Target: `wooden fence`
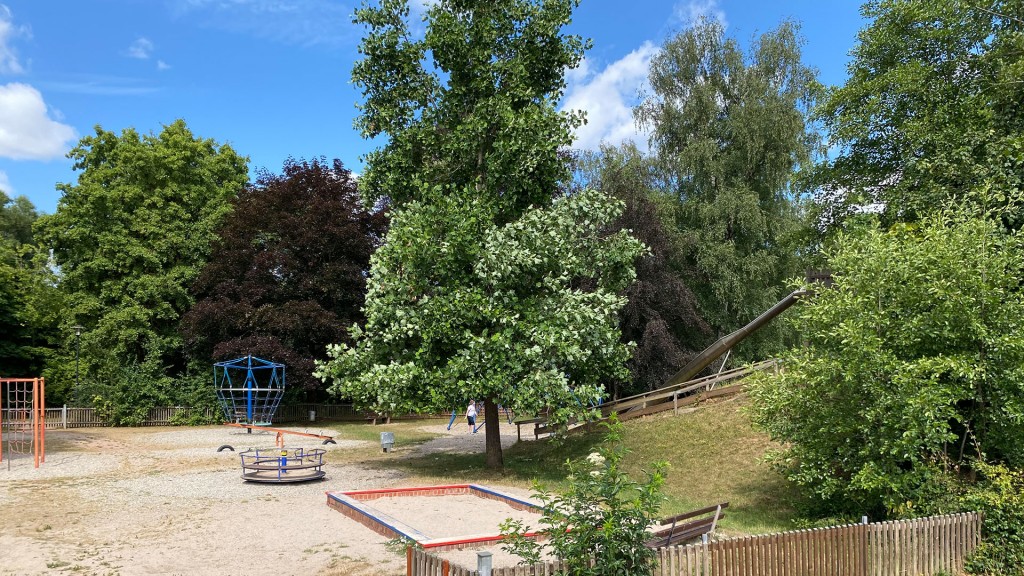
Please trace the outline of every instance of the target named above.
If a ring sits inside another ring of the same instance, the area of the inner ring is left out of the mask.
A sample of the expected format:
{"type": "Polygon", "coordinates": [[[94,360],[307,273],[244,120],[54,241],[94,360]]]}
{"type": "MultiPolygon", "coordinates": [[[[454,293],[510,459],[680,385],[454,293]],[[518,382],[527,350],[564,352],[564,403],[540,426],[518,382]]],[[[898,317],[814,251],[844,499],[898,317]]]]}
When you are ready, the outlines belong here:
{"type": "Polygon", "coordinates": [[[709,543],[672,547],[658,550],[659,562],[658,576],[674,576],[683,574],[695,576],[797,576],[880,576],[948,574],[962,573],[965,559],[980,544],[981,518],[975,513],[960,514],[869,524],[842,526],[722,540],[709,543]]]}
{"type": "MultiPolygon", "coordinates": [[[[729,539],[658,549],[655,576],[926,576],[936,574],[961,574],[967,556],[980,545],[981,517],[976,512],[897,521],[833,527],[729,539]]],[[[408,558],[407,576],[482,576],[478,570],[457,566],[420,550],[412,550],[408,558]]],[[[494,568],[490,576],[538,576],[554,574],[562,567],[557,561],[538,565],[494,568]]]]}
{"type": "MultiPolygon", "coordinates": [[[[279,407],[275,415],[275,422],[309,422],[309,412],[315,412],[315,420],[356,420],[369,419],[366,413],[355,410],[351,404],[293,404],[279,407]]],[[[64,406],[60,408],[47,408],[45,412],[46,429],[93,427],[107,426],[95,408],[71,407],[64,406]]],[[[214,420],[222,418],[221,410],[212,408],[196,409],[189,407],[176,406],[174,407],[157,407],[150,410],[142,426],[163,426],[172,425],[176,415],[186,415],[198,409],[204,418],[214,420]]],[[[4,410],[3,421],[11,421],[10,409],[4,410]]]]}

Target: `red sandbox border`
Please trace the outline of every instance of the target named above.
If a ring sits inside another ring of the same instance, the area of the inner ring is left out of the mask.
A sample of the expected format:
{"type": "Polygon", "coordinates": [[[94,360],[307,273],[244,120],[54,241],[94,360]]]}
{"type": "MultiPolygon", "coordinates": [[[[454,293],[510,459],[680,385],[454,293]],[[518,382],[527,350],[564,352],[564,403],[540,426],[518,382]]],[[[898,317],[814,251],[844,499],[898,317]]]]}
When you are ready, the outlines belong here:
{"type": "MultiPolygon", "coordinates": [[[[328,506],[342,513],[378,533],[389,538],[406,538],[416,542],[425,549],[446,550],[469,548],[499,541],[503,538],[500,534],[486,534],[461,537],[433,538],[406,524],[370,506],[367,502],[381,497],[470,495],[502,502],[517,510],[541,512],[540,506],[532,502],[506,494],[490,487],[472,484],[456,484],[436,486],[393,488],[331,492],[326,492],[328,506]]],[[[525,533],[526,537],[537,538],[537,532],[525,533]]]]}

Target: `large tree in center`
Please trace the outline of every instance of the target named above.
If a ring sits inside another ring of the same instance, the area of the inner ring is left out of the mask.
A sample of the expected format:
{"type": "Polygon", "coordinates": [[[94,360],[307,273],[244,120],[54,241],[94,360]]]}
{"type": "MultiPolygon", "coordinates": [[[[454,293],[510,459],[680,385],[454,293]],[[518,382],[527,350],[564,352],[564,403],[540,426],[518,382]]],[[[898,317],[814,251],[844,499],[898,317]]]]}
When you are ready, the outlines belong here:
{"type": "Polygon", "coordinates": [[[599,193],[585,192],[553,201],[569,177],[568,165],[559,150],[569,145],[581,115],[557,112],[556,105],[564,89],[564,71],[577,65],[588,42],[562,33],[578,0],[439,1],[426,12],[426,32],[418,38],[407,25],[409,10],[405,0],[386,0],[359,10],[355,19],[369,27],[353,77],[365,95],[357,125],[366,137],[385,137],[385,146],[368,155],[361,191],[372,200],[387,199],[395,212],[385,244],[372,259],[364,329],[357,332],[354,346],[336,346],[320,374],[335,381],[334,390],[362,405],[384,412],[460,408],[471,399],[483,400],[488,466],[502,467],[497,404],[528,413],[550,405],[564,418],[599,400],[604,379],[623,376],[629,349],[618,341],[615,316],[625,301],[618,293],[631,281],[640,244],[624,233],[608,233],[606,228],[620,211],[618,203],[599,193]]]}
{"type": "Polygon", "coordinates": [[[673,214],[678,201],[667,189],[655,160],[642,155],[634,144],[624,144],[618,148],[603,146],[599,152],[585,155],[581,179],[625,203],[623,213],[614,224],[615,229],[627,229],[648,247],[648,252],[636,262],[637,279],[627,290],[628,302],[619,315],[623,341],[636,343],[629,364],[630,378],[623,382],[613,383],[613,392],[618,398],[659,388],[709,342],[712,330],[697,310],[697,300],[682,271],[685,266],[684,235],[675,225],[673,214]]]}

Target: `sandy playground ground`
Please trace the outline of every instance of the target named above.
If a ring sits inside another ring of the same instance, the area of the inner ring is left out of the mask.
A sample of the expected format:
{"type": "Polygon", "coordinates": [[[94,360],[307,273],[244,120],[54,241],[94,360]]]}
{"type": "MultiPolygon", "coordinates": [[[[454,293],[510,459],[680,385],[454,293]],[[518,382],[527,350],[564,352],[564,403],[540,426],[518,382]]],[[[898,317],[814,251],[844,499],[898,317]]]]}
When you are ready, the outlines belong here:
{"type": "MultiPolygon", "coordinates": [[[[215,450],[226,443],[240,451],[250,447],[274,447],[274,434],[250,434],[230,427],[102,429],[48,430],[46,463],[34,470],[31,458],[17,455],[0,463],[0,574],[174,575],[338,575],[405,574],[405,558],[386,539],[327,506],[325,492],[410,485],[404,472],[387,466],[337,462],[345,451],[372,453],[379,444],[336,436],[337,445],[322,446],[317,439],[287,436],[287,447],[326,448],[326,480],[300,484],[256,484],[242,481],[238,452],[215,450]]],[[[483,500],[478,504],[441,498],[404,498],[394,515],[428,534],[443,528],[441,536],[496,532],[499,521],[518,514],[506,506],[483,500]]],[[[440,436],[416,447],[398,448],[390,455],[483,451],[484,433],[469,435],[462,425],[446,432],[445,425],[429,420],[419,428],[440,436]]],[[[466,566],[475,566],[476,549],[443,553],[445,557],[466,566]]],[[[514,565],[516,560],[492,546],[496,565],[514,565]]],[[[530,496],[526,490],[490,483],[494,487],[521,497],[530,496]]],[[[515,442],[514,427],[502,427],[504,445],[515,442]]],[[[319,429],[293,428],[318,433],[319,429]]]]}

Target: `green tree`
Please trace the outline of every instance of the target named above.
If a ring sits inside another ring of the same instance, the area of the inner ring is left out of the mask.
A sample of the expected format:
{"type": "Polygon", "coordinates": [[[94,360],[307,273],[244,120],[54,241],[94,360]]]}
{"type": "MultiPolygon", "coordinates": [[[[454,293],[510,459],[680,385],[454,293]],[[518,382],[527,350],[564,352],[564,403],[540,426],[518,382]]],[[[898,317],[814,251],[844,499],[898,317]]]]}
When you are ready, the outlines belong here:
{"type": "Polygon", "coordinates": [[[557,112],[556,105],[565,88],[564,71],[578,65],[588,42],[562,32],[579,0],[438,1],[427,10],[423,36],[413,35],[408,24],[409,9],[406,0],[384,0],[357,10],[356,22],[368,26],[352,76],[365,95],[356,124],[366,138],[385,137],[385,145],[368,155],[360,190],[371,200],[388,200],[396,213],[385,243],[373,260],[366,307],[367,325],[351,352],[334,351],[336,358],[322,373],[336,377],[335,391],[385,413],[408,408],[450,408],[472,399],[483,400],[488,466],[502,466],[497,404],[527,413],[550,404],[563,413],[599,398],[601,377],[615,375],[629,351],[616,340],[613,318],[622,300],[613,293],[628,281],[637,246],[622,235],[604,236],[600,228],[617,209],[605,199],[589,193],[551,205],[570,174],[566,159],[558,150],[571,144],[571,131],[583,120],[580,114],[557,112]],[[596,210],[594,216],[580,212],[581,206],[596,210]]]}
{"type": "MultiPolygon", "coordinates": [[[[53,250],[68,308],[63,321],[63,332],[70,335],[72,324],[85,326],[81,339],[83,379],[91,382],[89,396],[102,392],[105,385],[153,387],[149,398],[163,399],[174,392],[173,378],[183,374],[185,363],[182,340],[178,332],[179,316],[193,304],[188,289],[208,257],[217,227],[229,209],[229,201],[247,182],[246,160],[228,146],[194,136],[181,119],[164,127],[159,134],[140,135],[133,129],[126,129],[119,135],[97,127],[94,135],[84,137],[69,154],[80,173],[76,184],[58,184],[63,194],[55,214],[42,217],[36,227],[42,242],[53,250]]],[[[66,357],[61,362],[74,365],[74,361],[66,357]]]]}
{"type": "MultiPolygon", "coordinates": [[[[801,224],[794,185],[794,174],[813,160],[819,150],[819,137],[806,118],[819,92],[816,71],[801,63],[801,38],[797,24],[789,21],[755,39],[747,56],[717,21],[704,20],[669,39],[652,62],[649,77],[652,93],[635,111],[638,122],[651,129],[651,147],[669,182],[668,189],[678,198],[677,225],[682,235],[687,263],[683,270],[687,283],[696,290],[701,314],[721,336],[747,323],[779,299],[786,280],[800,268],[795,257],[801,224]]],[[[772,351],[764,345],[779,341],[779,328],[775,325],[744,344],[749,356],[763,357],[772,351]]]]}
{"type": "Polygon", "coordinates": [[[569,178],[567,163],[558,150],[572,143],[571,131],[582,123],[582,113],[559,113],[555,107],[565,88],[564,71],[576,67],[590,43],[577,36],[561,34],[579,0],[503,0],[494,2],[440,1],[432,4],[425,17],[425,36],[414,39],[407,22],[409,11],[407,0],[381,0],[376,8],[367,4],[356,12],[356,21],[370,29],[358,48],[365,57],[354,65],[352,76],[365,95],[355,124],[365,138],[386,137],[386,144],[366,156],[366,169],[360,181],[360,191],[370,200],[386,199],[395,207],[413,200],[433,201],[437,197],[472,189],[480,198],[486,197],[491,220],[501,223],[509,222],[531,206],[548,205],[559,184],[569,178]]]}
{"type": "MultiPolygon", "coordinates": [[[[826,223],[839,223],[858,206],[877,202],[883,209],[883,223],[912,221],[945,204],[947,199],[971,197],[990,188],[1004,192],[1021,190],[1024,173],[1024,70],[1021,57],[1024,47],[1024,4],[1019,0],[980,2],[913,0],[875,0],[865,3],[861,13],[872,22],[859,34],[846,85],[830,91],[817,113],[839,153],[819,168],[812,182],[820,188],[818,204],[826,223]]],[[[1018,213],[1005,223],[1017,229],[1023,224],[1018,213]]]]}
{"type": "Polygon", "coordinates": [[[26,196],[19,196],[12,198],[2,190],[0,190],[0,238],[23,245],[33,243],[33,235],[32,228],[33,224],[39,216],[34,206],[26,196]]]}
{"type": "Polygon", "coordinates": [[[666,191],[663,174],[652,159],[641,154],[634,144],[625,144],[618,148],[608,147],[584,156],[582,180],[625,203],[623,213],[612,225],[615,230],[626,229],[649,248],[637,262],[637,280],[626,290],[627,302],[620,314],[621,341],[637,343],[629,363],[630,377],[627,381],[614,383],[613,395],[617,397],[652,390],[662,385],[709,342],[711,329],[697,310],[695,293],[686,282],[684,237],[675,226],[674,215],[678,200],[666,191]]]}
{"type": "Polygon", "coordinates": [[[907,514],[945,496],[948,479],[957,471],[968,476],[974,459],[1020,467],[1024,462],[1024,341],[1020,328],[1024,302],[1020,289],[1024,276],[1024,245],[1019,234],[1007,235],[991,219],[938,216],[926,217],[918,227],[901,226],[888,231],[873,228],[839,236],[825,255],[836,284],[790,312],[803,341],[783,357],[784,370],[757,378],[750,387],[755,421],[788,447],[774,457],[790,478],[826,504],[844,511],[907,514]]]}
{"type": "MultiPolygon", "coordinates": [[[[617,315],[626,300],[619,294],[634,277],[633,263],[643,246],[623,231],[609,235],[604,231],[621,210],[620,204],[597,192],[589,191],[558,200],[551,207],[531,209],[516,221],[503,225],[488,223],[486,201],[472,197],[443,199],[429,205],[415,202],[394,214],[387,241],[372,257],[364,328],[353,330],[354,347],[338,344],[328,351],[334,360],[321,366],[320,376],[333,379],[332,391],[378,412],[390,414],[413,410],[449,409],[472,399],[485,399],[485,427],[494,426],[497,441],[498,404],[528,415],[552,406],[556,421],[579,415],[602,398],[604,379],[627,377],[624,364],[631,351],[618,340],[617,315]],[[475,263],[467,269],[463,260],[468,254],[475,263]]],[[[500,442],[495,450],[488,442],[488,465],[502,466],[500,442]]]]}
{"type": "MultiPolygon", "coordinates": [[[[61,307],[55,276],[47,251],[38,247],[34,242],[32,227],[38,216],[33,204],[23,195],[12,199],[0,190],[0,336],[0,375],[10,377],[42,376],[47,359],[51,357],[58,342],[57,332],[61,307]]],[[[60,399],[59,383],[50,396],[60,399]]]]}

